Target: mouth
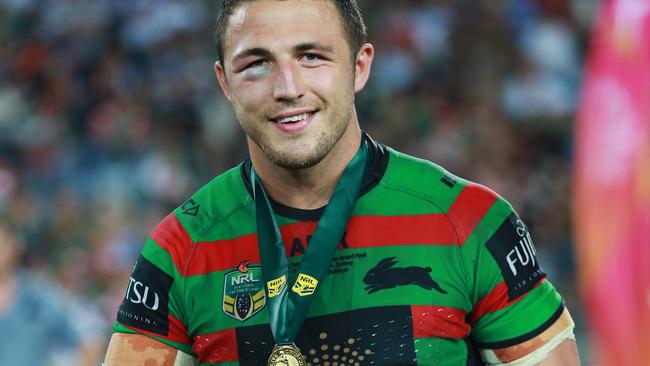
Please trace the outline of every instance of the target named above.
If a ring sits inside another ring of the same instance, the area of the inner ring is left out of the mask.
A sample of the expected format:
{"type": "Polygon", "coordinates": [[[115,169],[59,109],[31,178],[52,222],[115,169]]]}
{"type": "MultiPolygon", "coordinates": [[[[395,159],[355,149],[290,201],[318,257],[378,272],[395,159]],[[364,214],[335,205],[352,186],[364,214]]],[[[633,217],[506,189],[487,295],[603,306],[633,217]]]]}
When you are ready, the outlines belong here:
{"type": "Polygon", "coordinates": [[[295,132],[303,129],[313,120],[313,116],[319,111],[316,110],[303,110],[299,111],[288,112],[276,115],[269,119],[281,130],[288,132],[295,132]]]}

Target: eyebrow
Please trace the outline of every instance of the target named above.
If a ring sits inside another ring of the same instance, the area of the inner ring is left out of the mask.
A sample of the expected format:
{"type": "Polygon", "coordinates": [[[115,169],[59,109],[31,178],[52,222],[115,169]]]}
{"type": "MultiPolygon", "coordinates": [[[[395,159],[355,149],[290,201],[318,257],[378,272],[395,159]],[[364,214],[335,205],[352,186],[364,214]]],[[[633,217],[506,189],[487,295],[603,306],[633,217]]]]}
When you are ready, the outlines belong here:
{"type": "Polygon", "coordinates": [[[334,49],[329,45],[324,45],[319,43],[313,42],[309,42],[311,43],[303,43],[299,44],[294,47],[294,51],[298,52],[302,52],[311,50],[315,50],[323,52],[332,53],[334,52],[334,49]]]}
{"type": "Polygon", "coordinates": [[[251,56],[255,56],[268,57],[272,54],[266,49],[258,47],[256,47],[254,48],[247,49],[239,53],[233,57],[232,62],[234,63],[240,60],[251,56]]]}
{"type": "MultiPolygon", "coordinates": [[[[307,43],[302,43],[295,46],[294,45],[293,52],[303,52],[313,50],[330,53],[334,53],[334,49],[330,46],[314,42],[309,42],[307,43]]],[[[258,47],[247,49],[239,53],[233,57],[232,62],[234,63],[238,61],[251,56],[270,57],[272,55],[270,51],[264,48],[258,47]]]]}

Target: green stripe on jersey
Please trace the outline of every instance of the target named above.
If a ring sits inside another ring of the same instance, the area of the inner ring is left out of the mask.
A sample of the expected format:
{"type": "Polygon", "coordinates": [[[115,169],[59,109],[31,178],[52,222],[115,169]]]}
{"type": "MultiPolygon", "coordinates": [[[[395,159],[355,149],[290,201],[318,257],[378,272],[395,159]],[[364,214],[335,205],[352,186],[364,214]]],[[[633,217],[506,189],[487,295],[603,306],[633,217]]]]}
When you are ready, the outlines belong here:
{"type": "Polygon", "coordinates": [[[354,216],[372,215],[387,216],[395,216],[405,214],[411,215],[424,214],[434,214],[445,213],[444,209],[436,205],[427,198],[417,195],[412,192],[400,190],[400,188],[380,184],[371,191],[358,200],[353,212],[354,216]]]}
{"type": "MultiPolygon", "coordinates": [[[[337,250],[334,263],[330,268],[344,270],[327,276],[319,286],[319,292],[310,309],[308,317],[317,316],[372,307],[400,305],[430,305],[445,306],[459,308],[467,313],[471,310],[471,303],[465,294],[468,289],[457,286],[464,281],[459,265],[461,260],[458,246],[400,246],[337,250]],[[372,293],[367,290],[364,278],[381,260],[387,258],[387,253],[399,261],[388,273],[388,277],[378,279],[379,285],[389,286],[372,293]],[[426,279],[432,279],[447,293],[443,294],[433,289],[428,289],[418,285],[416,277],[420,277],[427,285],[426,279]]],[[[194,316],[189,323],[195,327],[188,330],[191,334],[205,334],[231,328],[268,323],[268,311],[262,311],[243,322],[232,318],[223,312],[224,275],[228,270],[186,278],[185,285],[193,307],[192,312],[194,316]]],[[[290,264],[296,265],[302,257],[296,256],[289,259],[290,264]]]]}
{"type": "Polygon", "coordinates": [[[256,233],[256,223],[254,213],[254,201],[251,200],[229,213],[227,217],[220,218],[216,218],[210,226],[199,235],[197,233],[198,240],[204,242],[210,242],[220,240],[231,240],[239,237],[256,233]]]}
{"type": "Polygon", "coordinates": [[[194,242],[201,241],[210,241],[218,239],[231,239],[247,233],[256,232],[254,217],[250,217],[248,212],[242,213],[242,209],[253,202],[252,198],[242,182],[240,172],[241,166],[238,165],[218,176],[200,189],[182,205],[175,209],[174,213],[194,242]],[[237,223],[238,227],[235,231],[230,226],[216,224],[224,221],[237,223]],[[204,234],[208,229],[213,237],[203,238],[204,234]],[[252,222],[252,227],[246,226],[252,222]]]}
{"type": "MultiPolygon", "coordinates": [[[[388,148],[391,154],[391,158],[386,172],[380,184],[394,191],[401,191],[423,199],[436,205],[440,210],[440,212],[447,212],[454,201],[467,182],[451,174],[441,167],[431,162],[404,154],[388,148]],[[442,177],[448,177],[457,183],[451,187],[441,182],[442,177]]],[[[404,212],[411,212],[411,207],[404,207],[404,212]]],[[[378,206],[382,206],[384,201],[377,201],[378,206]]]]}
{"type": "Polygon", "coordinates": [[[432,338],[415,338],[414,343],[417,360],[417,365],[453,366],[463,365],[467,364],[468,353],[467,346],[464,339],[432,338]]]}
{"type": "Polygon", "coordinates": [[[513,338],[513,334],[524,335],[538,328],[548,320],[562,306],[562,298],[552,285],[548,280],[544,280],[541,284],[529,292],[520,300],[514,304],[493,313],[486,314],[480,318],[473,328],[474,335],[482,343],[490,343],[508,340],[513,338]]]}

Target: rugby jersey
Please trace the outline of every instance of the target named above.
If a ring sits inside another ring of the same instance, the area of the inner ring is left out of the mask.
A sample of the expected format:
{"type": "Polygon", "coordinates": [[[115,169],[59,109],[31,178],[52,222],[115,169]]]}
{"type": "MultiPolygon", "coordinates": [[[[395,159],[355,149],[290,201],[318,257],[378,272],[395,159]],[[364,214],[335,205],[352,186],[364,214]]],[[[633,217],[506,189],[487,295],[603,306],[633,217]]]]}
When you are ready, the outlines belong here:
{"type": "MultiPolygon", "coordinates": [[[[335,255],[295,342],[310,365],[482,365],[477,349],[499,349],[529,340],[548,328],[564,312],[564,302],[541,270],[529,231],[510,204],[490,189],[455,176],[433,163],[412,157],[380,144],[363,135],[370,152],[362,189],[335,255]]],[[[250,181],[250,159],[213,179],[165,218],[150,234],[136,263],[113,329],[117,332],[145,334],[196,357],[200,365],[264,365],[274,346],[268,318],[256,232],[255,209],[250,181]]],[[[272,201],[293,275],[324,210],[298,210],[272,201]]]]}

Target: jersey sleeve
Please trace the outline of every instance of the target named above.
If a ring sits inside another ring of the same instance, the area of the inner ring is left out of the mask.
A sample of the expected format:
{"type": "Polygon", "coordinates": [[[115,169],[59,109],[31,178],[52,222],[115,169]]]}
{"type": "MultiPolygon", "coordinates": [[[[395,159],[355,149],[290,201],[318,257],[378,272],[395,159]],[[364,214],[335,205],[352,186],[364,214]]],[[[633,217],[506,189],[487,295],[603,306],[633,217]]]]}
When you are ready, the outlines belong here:
{"type": "Polygon", "coordinates": [[[472,327],[472,337],[480,349],[486,350],[500,349],[523,343],[536,337],[554,324],[564,312],[564,304],[562,298],[548,280],[538,261],[530,232],[525,224],[509,203],[493,192],[482,186],[474,186],[482,195],[491,196],[494,202],[481,218],[477,218],[478,222],[467,238],[462,248],[467,273],[472,309],[468,319],[472,327]]]}
{"type": "Polygon", "coordinates": [[[192,343],[187,330],[187,320],[184,303],[184,288],[183,265],[193,245],[192,240],[174,214],[170,214],[153,230],[147,239],[133,269],[125,290],[123,299],[117,313],[117,321],[113,327],[113,332],[124,333],[134,333],[147,335],[186,353],[192,354],[192,343]]]}

